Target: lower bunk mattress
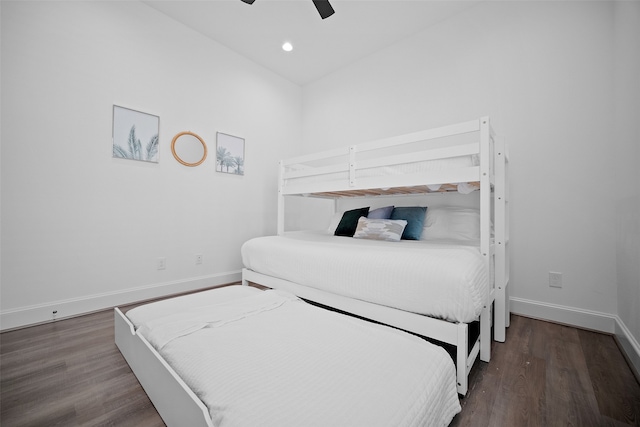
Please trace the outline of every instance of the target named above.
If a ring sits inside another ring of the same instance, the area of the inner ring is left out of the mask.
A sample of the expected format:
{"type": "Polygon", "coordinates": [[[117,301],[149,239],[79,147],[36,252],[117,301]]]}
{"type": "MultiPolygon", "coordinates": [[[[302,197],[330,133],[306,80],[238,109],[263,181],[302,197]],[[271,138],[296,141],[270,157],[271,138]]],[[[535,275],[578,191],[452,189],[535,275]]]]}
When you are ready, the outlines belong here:
{"type": "Polygon", "coordinates": [[[325,232],[288,232],[283,235],[254,238],[246,242],[241,249],[244,266],[256,272],[343,296],[449,321],[468,323],[478,319],[485,304],[488,292],[489,280],[483,258],[475,241],[407,241],[393,242],[370,240],[331,235],[325,232]]]}
{"type": "Polygon", "coordinates": [[[143,335],[205,405],[215,426],[380,426],[446,426],[460,410],[452,360],[443,349],[404,332],[363,321],[313,306],[288,293],[275,290],[262,291],[251,287],[235,285],[138,307],[125,313],[139,335],[143,335]]]}

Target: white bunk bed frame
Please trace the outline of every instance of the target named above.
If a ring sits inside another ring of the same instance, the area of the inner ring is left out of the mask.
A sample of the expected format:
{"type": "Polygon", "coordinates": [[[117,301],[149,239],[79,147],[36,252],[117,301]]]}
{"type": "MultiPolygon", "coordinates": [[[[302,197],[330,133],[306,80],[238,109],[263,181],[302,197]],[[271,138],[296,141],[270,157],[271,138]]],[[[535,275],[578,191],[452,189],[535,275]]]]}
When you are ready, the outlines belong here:
{"type": "MultiPolygon", "coordinates": [[[[414,161],[469,154],[480,154],[480,166],[461,171],[395,177],[393,181],[394,190],[384,190],[384,194],[428,192],[424,184],[479,181],[481,196],[481,248],[488,268],[495,263],[495,282],[481,316],[481,336],[469,352],[468,325],[463,323],[452,323],[328,293],[243,269],[243,285],[252,282],[275,288],[287,289],[300,297],[457,346],[457,379],[458,393],[465,395],[468,388],[468,373],[478,355],[487,362],[490,357],[491,304],[495,305],[494,335],[496,340],[505,341],[505,327],[509,325],[509,311],[507,295],[508,273],[508,254],[507,179],[507,159],[504,143],[496,142],[487,117],[482,119],[418,133],[350,147],[349,152],[399,144],[477,131],[481,133],[480,143],[473,149],[461,147],[380,159],[382,165],[402,163],[402,159],[414,161]],[[495,240],[490,239],[490,219],[494,220],[495,240]]],[[[214,427],[208,409],[143,336],[137,334],[133,325],[120,309],[114,308],[115,342],[167,426],[214,427]]],[[[313,192],[363,190],[369,195],[381,187],[390,185],[389,180],[374,178],[355,181],[355,171],[364,166],[350,162],[346,170],[350,171],[349,186],[321,186],[313,192]]],[[[281,162],[278,223],[279,234],[284,231],[284,197],[300,191],[292,187],[285,189],[282,184],[292,173],[284,173],[285,165],[316,157],[306,156],[281,162]]]]}
{"type": "Polygon", "coordinates": [[[433,192],[427,186],[442,184],[438,192],[455,191],[455,183],[472,183],[479,185],[481,226],[480,247],[488,276],[493,278],[480,319],[480,337],[475,342],[469,343],[469,324],[448,322],[430,317],[345,297],[266,275],[243,268],[242,284],[253,283],[286,290],[302,298],[456,346],[457,389],[462,396],[468,391],[468,375],[477,357],[486,362],[490,361],[492,320],[495,341],[504,342],[509,320],[508,286],[509,282],[507,172],[508,158],[504,141],[496,138],[487,116],[476,120],[405,135],[348,146],[348,153],[343,149],[336,149],[280,161],[278,200],[278,234],[283,234],[285,227],[285,196],[306,196],[330,198],[384,196],[403,194],[424,194],[433,192]],[[356,177],[359,170],[469,155],[479,155],[479,165],[442,171],[380,176],[356,177]],[[375,155],[375,150],[397,148],[416,142],[454,137],[469,133],[478,133],[479,137],[475,143],[458,143],[445,147],[392,155],[375,155]],[[346,172],[347,179],[324,181],[309,180],[302,183],[287,183],[287,179],[318,176],[346,172]],[[290,171],[286,168],[295,165],[341,157],[348,159],[341,163],[290,171]],[[369,152],[374,156],[357,162],[356,153],[369,152]]]}

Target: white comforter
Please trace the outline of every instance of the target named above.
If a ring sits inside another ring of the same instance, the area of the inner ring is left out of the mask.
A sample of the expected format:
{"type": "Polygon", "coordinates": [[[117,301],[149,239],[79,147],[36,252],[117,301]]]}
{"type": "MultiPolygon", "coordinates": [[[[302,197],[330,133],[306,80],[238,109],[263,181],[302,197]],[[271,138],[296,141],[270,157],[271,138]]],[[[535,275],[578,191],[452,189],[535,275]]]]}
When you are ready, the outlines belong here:
{"type": "Polygon", "coordinates": [[[460,410],[456,389],[454,366],[448,354],[442,349],[409,334],[314,307],[289,294],[278,291],[257,291],[247,287],[234,286],[208,292],[211,297],[217,292],[232,294],[234,300],[210,305],[206,297],[198,298],[196,306],[187,313],[168,311],[171,303],[166,303],[158,310],[140,307],[127,314],[139,326],[138,333],[145,336],[209,409],[215,426],[351,426],[446,426],[460,410]]]}
{"type": "Polygon", "coordinates": [[[293,232],[278,236],[261,237],[249,240],[241,248],[244,266],[253,271],[344,296],[455,322],[470,322],[477,319],[481,313],[488,293],[488,279],[483,259],[476,245],[460,241],[412,241],[388,242],[340,237],[318,232],[293,232]]]}

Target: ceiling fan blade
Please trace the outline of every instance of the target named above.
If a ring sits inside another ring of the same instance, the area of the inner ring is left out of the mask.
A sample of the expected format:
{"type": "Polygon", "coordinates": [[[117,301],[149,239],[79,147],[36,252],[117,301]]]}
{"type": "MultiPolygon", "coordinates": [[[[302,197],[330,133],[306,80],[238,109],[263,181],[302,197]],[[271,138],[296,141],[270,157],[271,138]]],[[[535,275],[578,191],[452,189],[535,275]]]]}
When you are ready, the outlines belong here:
{"type": "MultiPolygon", "coordinates": [[[[334,14],[335,12],[332,6],[330,5],[329,0],[312,0],[314,4],[322,19],[325,19],[330,16],[334,14]]],[[[240,0],[247,4],[252,5],[256,0],[240,0]]]]}
{"type": "Polygon", "coordinates": [[[313,0],[313,2],[320,15],[322,19],[325,19],[330,16],[334,14],[334,10],[330,4],[328,0],[313,0]]]}

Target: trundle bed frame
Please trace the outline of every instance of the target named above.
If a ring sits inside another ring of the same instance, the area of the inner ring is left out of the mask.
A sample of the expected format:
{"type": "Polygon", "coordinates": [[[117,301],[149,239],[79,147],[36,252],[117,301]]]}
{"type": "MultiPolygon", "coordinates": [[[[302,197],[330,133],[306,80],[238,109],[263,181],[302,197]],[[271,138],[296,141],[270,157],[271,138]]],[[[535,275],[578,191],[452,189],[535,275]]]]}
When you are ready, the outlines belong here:
{"type": "Polygon", "coordinates": [[[135,308],[125,314],[115,308],[115,334],[116,344],[164,421],[169,426],[205,427],[247,425],[340,425],[341,419],[348,425],[398,425],[415,426],[448,424],[460,409],[455,383],[454,365],[444,350],[403,333],[336,314],[311,306],[288,292],[262,290],[237,284],[164,300],[135,308]]]}
{"type": "Polygon", "coordinates": [[[243,268],[243,284],[250,282],[269,287],[287,290],[302,298],[368,319],[405,330],[455,347],[458,393],[465,395],[468,389],[468,375],[477,357],[486,362],[490,360],[492,326],[495,341],[504,342],[509,319],[508,284],[509,283],[507,173],[508,158],[504,141],[495,137],[488,116],[476,120],[410,134],[350,146],[346,149],[337,149],[280,161],[278,205],[278,235],[285,232],[285,197],[295,196],[331,198],[389,196],[457,192],[459,183],[478,189],[480,202],[480,249],[489,281],[489,290],[480,319],[480,333],[477,339],[470,338],[470,329],[467,323],[455,323],[331,293],[243,268]],[[396,166],[457,158],[471,155],[476,161],[470,166],[436,170],[414,170],[398,173],[396,166]],[[427,148],[431,142],[436,148],[427,148]]]}

